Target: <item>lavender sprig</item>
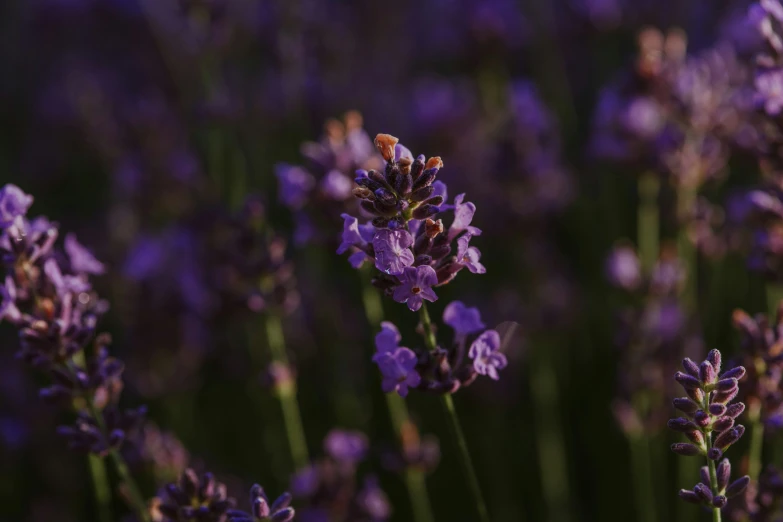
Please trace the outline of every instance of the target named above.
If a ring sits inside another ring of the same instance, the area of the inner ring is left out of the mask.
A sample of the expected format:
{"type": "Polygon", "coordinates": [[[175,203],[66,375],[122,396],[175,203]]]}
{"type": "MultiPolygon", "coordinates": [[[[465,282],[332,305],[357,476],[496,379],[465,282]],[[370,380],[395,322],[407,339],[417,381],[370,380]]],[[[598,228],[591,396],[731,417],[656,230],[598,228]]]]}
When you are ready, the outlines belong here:
{"type": "MultiPolygon", "coordinates": [[[[147,409],[121,410],[118,403],[122,387],[123,363],[108,354],[110,339],[106,334],[96,335],[98,320],[109,307],[93,290],[88,277],[103,273],[105,267],[71,236],[66,237],[65,253],[54,249],[58,233],[57,227],[42,216],[31,220],[25,216],[34,199],[13,185],[6,185],[0,191],[0,252],[4,268],[4,285],[0,289],[0,319],[11,323],[19,330],[21,347],[17,357],[51,377],[51,384],[41,389],[39,394],[45,401],[69,403],[75,410],[78,417],[73,425],[58,427],[57,432],[66,438],[72,449],[112,459],[140,520],[149,520],[144,498],[138,489],[119,450],[125,440],[137,430],[147,409]]],[[[92,463],[94,479],[99,479],[100,470],[92,463]]]]}
{"type": "Polygon", "coordinates": [[[727,499],[742,493],[751,480],[747,475],[729,483],[731,467],[728,459],[723,457],[726,450],[740,439],[745,430],[744,426],[735,423],[735,419],[745,410],[743,402],[733,402],[739,391],[738,380],[745,375],[744,367],[739,366],[721,373],[721,353],[717,350],[712,350],[700,365],[688,358],[683,360],[684,372],[677,372],[675,377],[689,396],[673,400],[673,405],[687,416],[670,419],[667,427],[686,435],[690,442],[672,444],[672,451],[683,456],[702,456],[707,458],[707,466],[701,468],[701,481],[691,490],[681,489],[679,495],[683,500],[711,508],[714,522],[721,522],[721,509],[727,505],[727,499]]]}

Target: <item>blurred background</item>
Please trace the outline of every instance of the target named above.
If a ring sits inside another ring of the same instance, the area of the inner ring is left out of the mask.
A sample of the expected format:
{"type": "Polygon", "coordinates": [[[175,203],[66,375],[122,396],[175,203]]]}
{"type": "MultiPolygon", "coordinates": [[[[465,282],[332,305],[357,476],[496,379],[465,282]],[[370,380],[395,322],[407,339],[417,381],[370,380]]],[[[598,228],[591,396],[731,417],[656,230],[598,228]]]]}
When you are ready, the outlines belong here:
{"type": "MultiPolygon", "coordinates": [[[[684,353],[698,358],[715,346],[731,357],[739,346],[731,311],[766,312],[770,287],[747,223],[747,189],[760,183],[752,70],[762,41],[743,0],[399,0],[394,3],[329,0],[5,0],[0,8],[0,183],[15,183],[36,199],[29,215],[44,215],[78,236],[108,268],[94,285],[112,305],[103,325],[114,337],[113,351],[125,361],[125,403],[150,407],[143,451],[127,452],[148,496],[188,466],[214,472],[239,499],[256,480],[273,493],[288,489],[292,468],[276,387],[294,371],[308,449],[317,457],[332,428],[365,432],[372,447],[359,475],[377,476],[393,510],[390,521],[412,520],[405,483],[388,458],[397,445],[372,357],[377,326],[367,319],[361,275],[335,253],[342,227],[339,208],[287,198],[285,170],[299,164],[318,177],[318,152],[345,154],[346,142],[383,132],[396,136],[415,154],[442,157],[450,197],[464,192],[475,205],[486,276],[464,275],[440,290],[431,312],[439,322],[445,304],[456,299],[479,308],[487,325],[518,324],[505,349],[510,363],[497,382],[486,379],[454,395],[492,521],[700,520],[699,509],[681,503],[675,492],[696,482],[696,466],[682,465],[667,448],[677,437],[664,428],[676,388],[671,376],[684,353]],[[249,257],[224,234],[250,216],[263,216],[272,286],[269,296],[244,288],[235,276],[249,257]],[[291,367],[271,366],[263,303],[272,298],[278,307],[291,367]]],[[[0,520],[36,522],[97,521],[86,460],[57,437],[54,427],[69,416],[37,399],[38,376],[14,359],[17,333],[0,326],[0,520]]],[[[427,485],[436,520],[473,520],[475,511],[444,413],[437,396],[413,392],[406,402],[420,434],[440,440],[440,462],[427,465],[427,485]]],[[[384,298],[383,316],[412,338],[417,319],[404,306],[384,298]]],[[[352,158],[329,168],[361,168],[361,159],[352,158]]]]}

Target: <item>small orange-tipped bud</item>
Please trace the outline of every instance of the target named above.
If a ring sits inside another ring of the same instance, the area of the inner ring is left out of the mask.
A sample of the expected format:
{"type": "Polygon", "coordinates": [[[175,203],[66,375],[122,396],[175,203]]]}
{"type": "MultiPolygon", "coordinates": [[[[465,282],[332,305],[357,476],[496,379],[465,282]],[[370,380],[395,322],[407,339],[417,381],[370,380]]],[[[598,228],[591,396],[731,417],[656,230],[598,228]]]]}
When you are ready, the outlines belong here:
{"type": "Polygon", "coordinates": [[[384,159],[389,162],[393,161],[395,154],[395,147],[399,140],[395,137],[388,134],[378,134],[375,139],[374,144],[384,159]]]}
{"type": "Polygon", "coordinates": [[[440,157],[433,157],[428,159],[426,164],[425,167],[425,171],[426,169],[435,168],[439,168],[437,169],[443,168],[443,163],[440,157]]]}
{"type": "Polygon", "coordinates": [[[425,222],[425,234],[431,239],[433,239],[444,231],[444,226],[442,220],[435,221],[428,217],[425,222]]]}

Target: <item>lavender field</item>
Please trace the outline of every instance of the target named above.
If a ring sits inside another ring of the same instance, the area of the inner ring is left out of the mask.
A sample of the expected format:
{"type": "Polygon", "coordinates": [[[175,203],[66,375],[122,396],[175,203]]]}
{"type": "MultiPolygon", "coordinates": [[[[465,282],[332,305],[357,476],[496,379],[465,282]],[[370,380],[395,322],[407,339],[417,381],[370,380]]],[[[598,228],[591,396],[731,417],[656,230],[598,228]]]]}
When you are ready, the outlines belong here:
{"type": "Polygon", "coordinates": [[[0,13],[0,522],[783,522],[783,4],[781,0],[402,0],[4,0],[0,13]]]}

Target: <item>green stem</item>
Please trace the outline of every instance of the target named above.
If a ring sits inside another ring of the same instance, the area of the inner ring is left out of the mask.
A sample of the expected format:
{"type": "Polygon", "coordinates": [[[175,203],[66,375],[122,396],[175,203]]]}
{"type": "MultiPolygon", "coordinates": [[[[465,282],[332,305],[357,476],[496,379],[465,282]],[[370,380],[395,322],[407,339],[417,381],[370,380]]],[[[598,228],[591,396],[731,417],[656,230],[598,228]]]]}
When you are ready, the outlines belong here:
{"type": "Polygon", "coordinates": [[[640,260],[645,273],[650,273],[658,259],[659,253],[659,214],[658,199],[660,184],[658,177],[654,172],[645,172],[639,178],[638,182],[639,204],[637,212],[637,241],[640,260]]]}
{"type": "MultiPolygon", "coordinates": [[[[710,487],[713,495],[717,495],[720,490],[717,477],[715,460],[707,458],[708,468],[710,480],[710,487]]],[[[721,522],[721,509],[717,507],[712,507],[713,518],[713,522],[721,522]]],[[[705,393],[702,403],[702,407],[704,411],[708,411],[711,393],[705,393]]],[[[712,447],[712,432],[705,433],[706,443],[706,448],[712,447]]]]}
{"type": "Polygon", "coordinates": [[[124,459],[118,450],[114,448],[109,455],[117,471],[121,481],[125,485],[125,490],[133,506],[140,521],[145,522],[151,522],[149,514],[145,500],[132,476],[124,459]]]}
{"type": "MultiPolygon", "coordinates": [[[[462,461],[472,494],[473,494],[479,516],[479,520],[483,522],[489,522],[489,517],[468,447],[454,405],[451,394],[443,394],[442,399],[449,418],[453,433],[456,439],[462,455],[462,461]]],[[[422,303],[420,310],[420,317],[426,346],[428,350],[432,351],[436,349],[437,343],[426,303],[422,303]]]]}
{"type": "MultiPolygon", "coordinates": [[[[297,399],[297,387],[295,379],[290,379],[279,387],[278,394],[280,401],[293,464],[297,470],[302,469],[308,465],[309,459],[306,440],[297,399]]],[[[278,315],[270,312],[266,317],[266,332],[268,345],[273,360],[282,364],[287,368],[290,368],[288,357],[286,352],[284,336],[281,321],[278,315]]]]}
{"type": "Polygon", "coordinates": [[[454,405],[451,394],[442,394],[442,400],[447,412],[454,435],[456,439],[462,455],[462,461],[474,499],[478,513],[478,519],[482,522],[489,522],[490,520],[470,454],[454,405]]]}
{"type": "Polygon", "coordinates": [[[557,378],[550,354],[551,350],[541,350],[533,372],[530,377],[530,382],[536,421],[536,435],[538,447],[542,492],[548,513],[548,520],[561,522],[569,520],[569,484],[563,428],[557,412],[562,411],[559,403],[557,378]]]}
{"type": "MultiPolygon", "coordinates": [[[[405,482],[410,500],[415,522],[434,522],[434,517],[426,486],[425,476],[422,470],[412,468],[408,468],[405,473],[405,482]]],[[[394,393],[384,394],[395,436],[404,444],[403,436],[403,429],[412,423],[405,399],[394,393]]],[[[368,277],[361,277],[362,285],[362,297],[367,320],[373,330],[377,329],[382,321],[383,309],[378,290],[371,285],[368,277]]]]}
{"type": "Polygon", "coordinates": [[[429,351],[435,350],[437,346],[437,341],[434,332],[426,303],[422,302],[422,305],[420,309],[420,316],[421,322],[424,332],[424,337],[426,346],[429,351]]]}
{"type": "Polygon", "coordinates": [[[113,519],[111,505],[111,493],[109,485],[109,481],[103,460],[99,456],[92,454],[88,454],[88,462],[91,475],[96,504],[96,508],[98,513],[98,517],[101,522],[112,522],[113,519]]]}
{"type": "Polygon", "coordinates": [[[678,215],[681,222],[680,229],[677,238],[677,246],[678,256],[686,268],[686,279],[681,298],[683,304],[688,312],[696,313],[698,294],[698,253],[688,233],[687,219],[696,201],[696,190],[686,186],[678,187],[677,196],[678,215]]]}

